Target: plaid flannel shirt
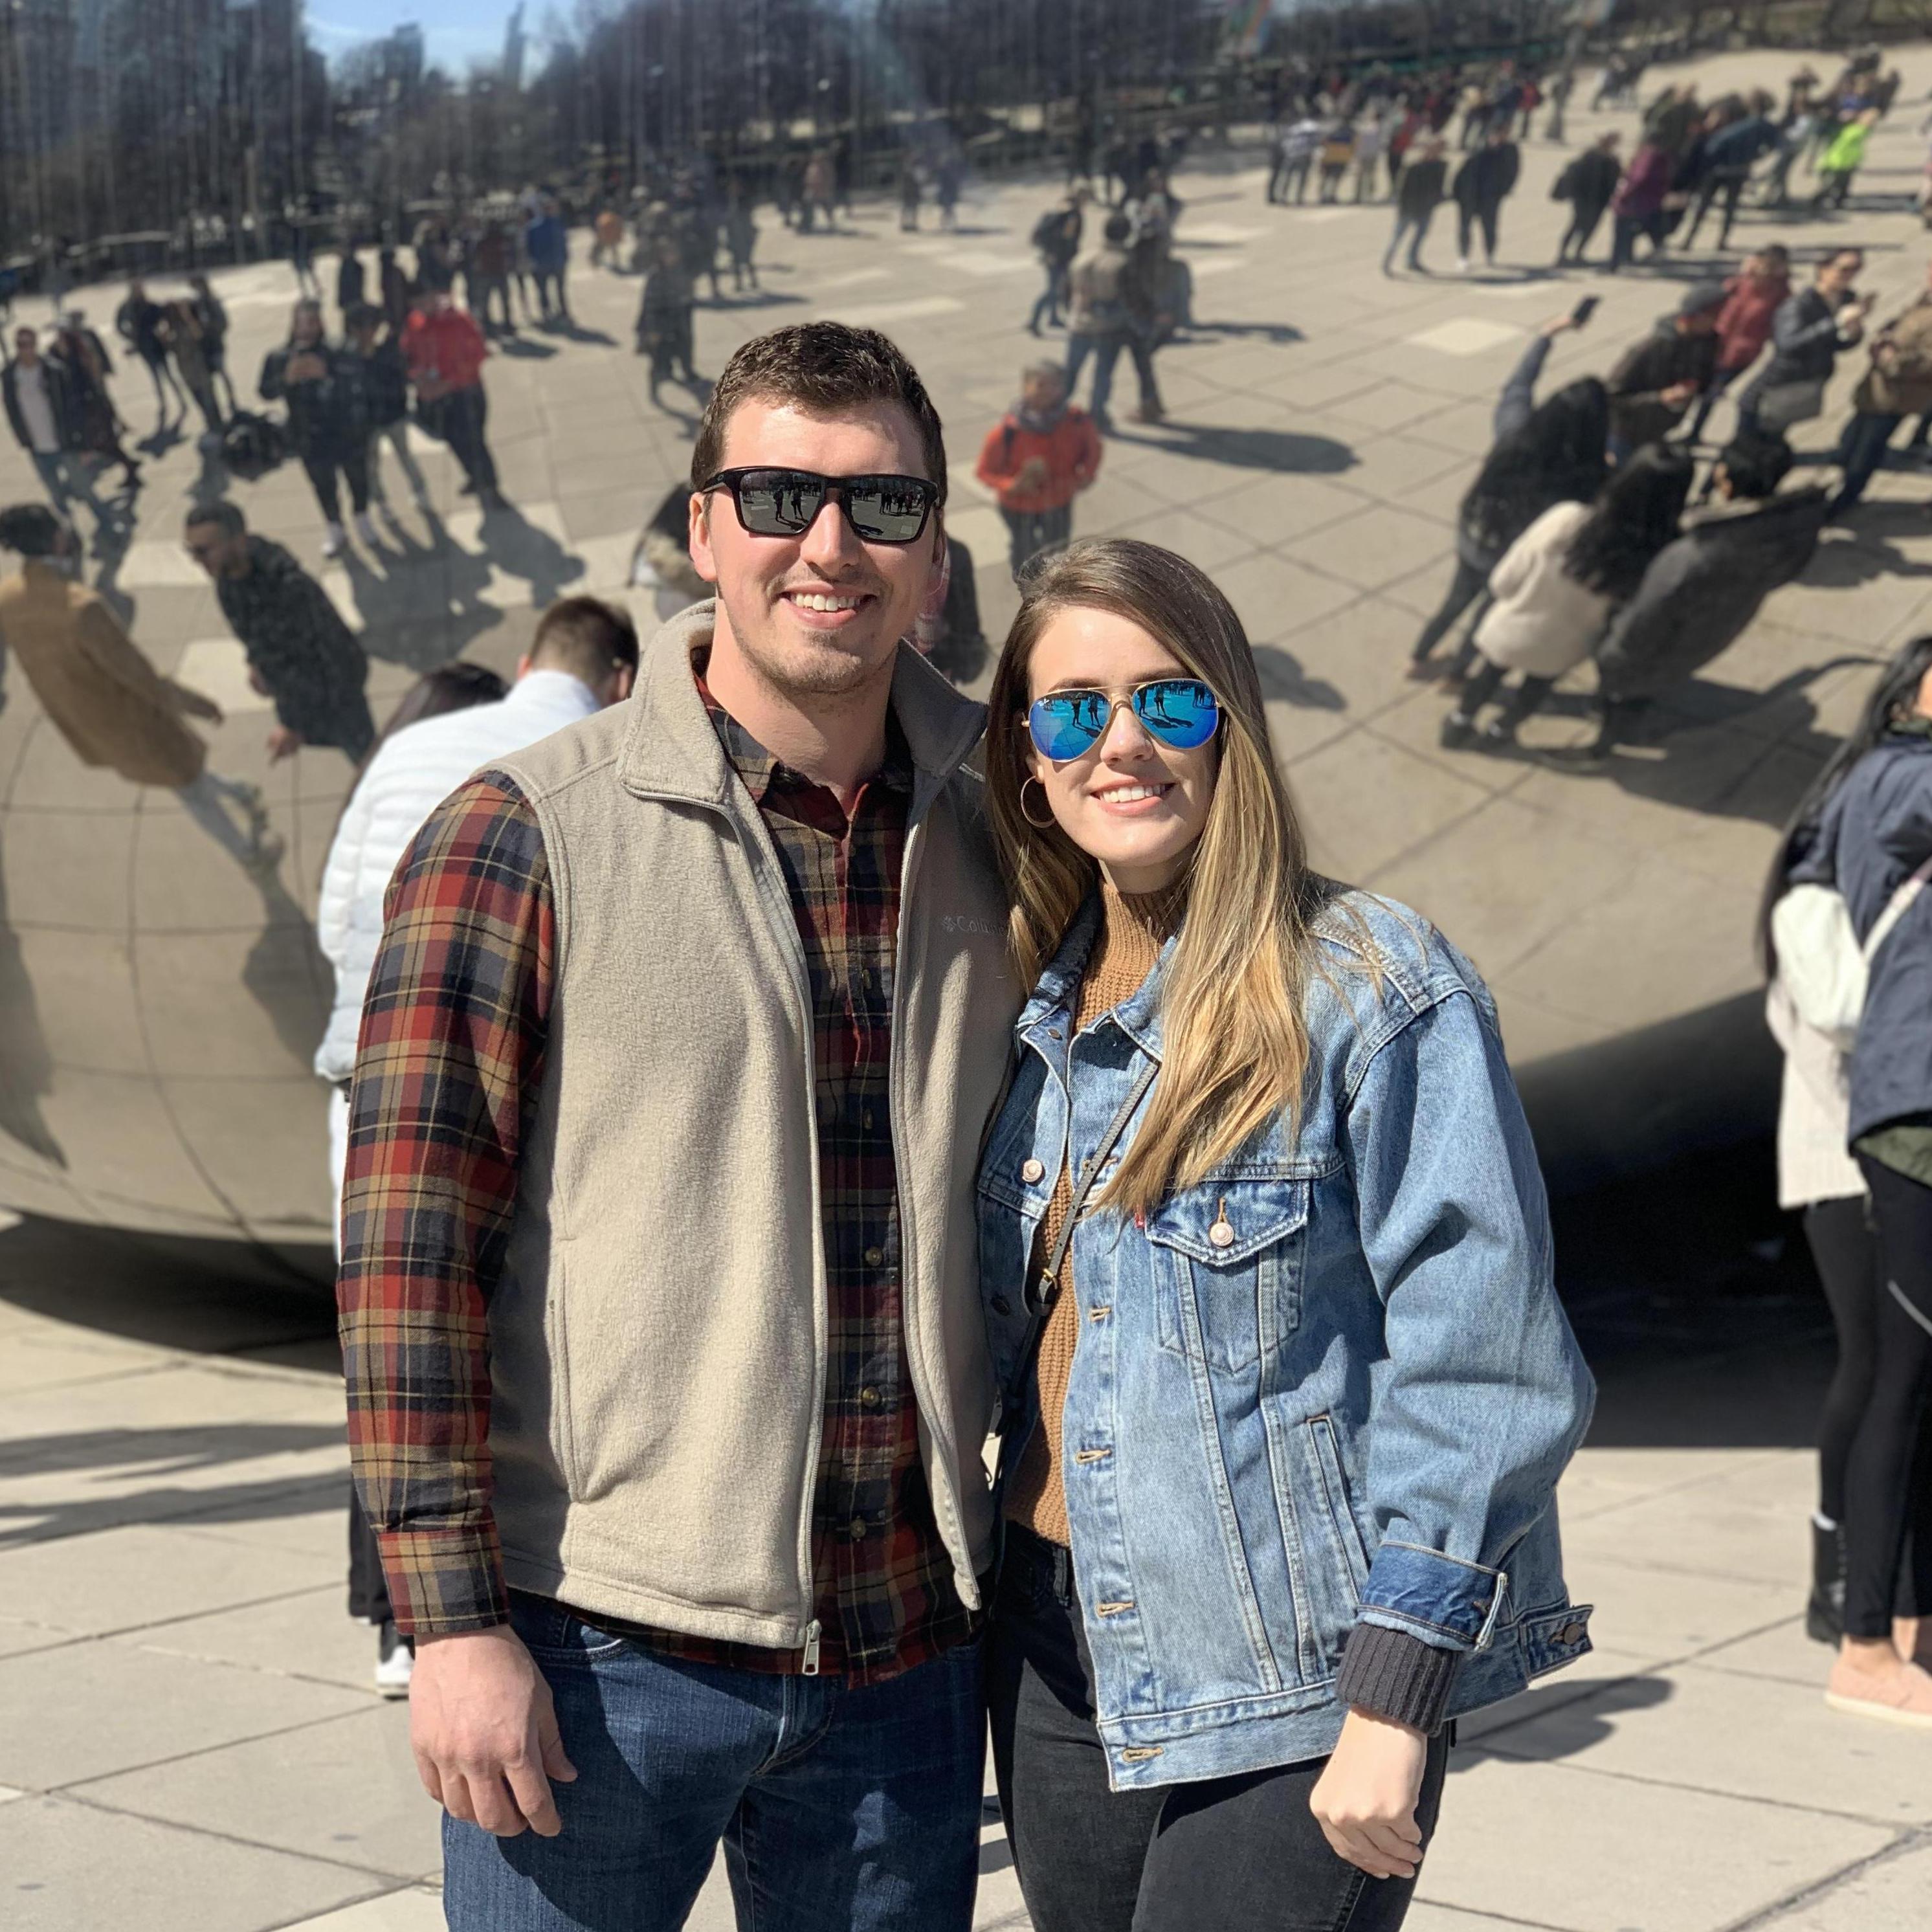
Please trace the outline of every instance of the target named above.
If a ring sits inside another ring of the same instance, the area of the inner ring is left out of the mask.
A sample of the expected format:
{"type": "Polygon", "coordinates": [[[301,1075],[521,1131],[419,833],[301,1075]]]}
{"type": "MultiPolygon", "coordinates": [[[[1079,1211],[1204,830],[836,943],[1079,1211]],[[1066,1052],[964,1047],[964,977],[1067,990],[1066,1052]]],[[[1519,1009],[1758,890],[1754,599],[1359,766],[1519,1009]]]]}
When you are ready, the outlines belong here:
{"type": "MultiPolygon", "coordinates": [[[[502,1622],[508,1604],[490,1502],[488,1304],[506,1244],[525,1104],[540,1082],[554,975],[554,915],[548,868],[536,817],[507,777],[483,773],[437,809],[398,870],[362,1021],[346,1178],[340,1299],[356,1477],[381,1548],[399,1625],[422,1636],[502,1622]]],[[[724,747],[765,820],[788,882],[811,986],[824,1246],[829,1300],[827,1375],[812,1522],[814,1615],[821,1626],[818,1668],[863,1683],[898,1674],[971,1635],[974,1620],[956,1593],[922,1467],[902,1316],[900,1231],[887,1085],[899,886],[913,772],[895,723],[884,766],[862,790],[849,820],[835,795],[779,764],[704,693],[724,747]]],[[[804,1655],[598,1620],[602,1625],[673,1654],[762,1672],[801,1670],[804,1655]]]]}

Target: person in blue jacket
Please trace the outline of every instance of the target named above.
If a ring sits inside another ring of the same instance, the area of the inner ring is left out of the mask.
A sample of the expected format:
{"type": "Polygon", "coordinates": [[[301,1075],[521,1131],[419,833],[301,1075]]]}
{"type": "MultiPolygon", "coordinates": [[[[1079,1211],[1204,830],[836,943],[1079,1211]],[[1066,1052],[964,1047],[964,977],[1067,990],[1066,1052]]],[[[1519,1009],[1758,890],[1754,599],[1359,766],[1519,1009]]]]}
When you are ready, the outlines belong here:
{"type": "Polygon", "coordinates": [[[1020,1882],[1036,1932],[1228,1932],[1291,1924],[1387,1932],[1403,1919],[1438,1812],[1452,1721],[1587,1651],[1588,1610],[1570,1604],[1562,1575],[1554,1490],[1589,1420],[1594,1388],[1555,1291],[1544,1186],[1487,990],[1467,960],[1414,911],[1316,874],[1276,764],[1254,657],[1234,609],[1196,566],[1153,544],[1112,539],[1073,545],[1032,577],[992,688],[986,751],[988,812],[1013,906],[1008,940],[1033,996],[1016,1024],[1016,1067],[982,1156],[977,1199],[982,1292],[998,1397],[1001,1563],[986,1659],[995,1771],[1020,1882]]]}
{"type": "Polygon", "coordinates": [[[537,212],[524,231],[526,247],[537,286],[543,322],[572,321],[568,302],[566,284],[568,257],[568,232],[554,196],[543,196],[537,212]]]}
{"type": "MultiPolygon", "coordinates": [[[[1920,636],[1901,650],[1876,686],[1864,716],[1799,806],[1789,882],[1832,884],[1843,896],[1862,946],[1894,902],[1903,909],[1870,959],[1866,997],[1850,1057],[1846,1139],[1868,1190],[1885,1290],[1878,1298],[1870,1392],[1844,1456],[1842,1639],[1826,1694],[1831,1706],[1849,1713],[1932,1730],[1932,1673],[1896,1644],[1893,1620],[1909,1523],[1924,1501],[1916,1492],[1920,1418],[1932,1390],[1932,898],[1912,882],[1932,858],[1932,637],[1920,636]]],[[[1924,1552],[1915,1552],[1903,1572],[1915,1592],[1924,1577],[1924,1552]]]]}

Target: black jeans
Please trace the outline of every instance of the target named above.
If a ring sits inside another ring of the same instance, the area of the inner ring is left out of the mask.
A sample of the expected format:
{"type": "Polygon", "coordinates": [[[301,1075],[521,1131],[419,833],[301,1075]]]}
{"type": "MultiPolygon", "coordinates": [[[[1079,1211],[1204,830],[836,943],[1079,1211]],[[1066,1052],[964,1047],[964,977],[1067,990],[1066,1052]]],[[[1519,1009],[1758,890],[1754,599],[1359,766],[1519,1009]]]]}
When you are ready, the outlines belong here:
{"type": "Polygon", "coordinates": [[[338,473],[347,480],[353,509],[358,515],[367,512],[370,500],[367,450],[344,449],[312,452],[301,460],[327,522],[338,526],[343,522],[338,473]]]}
{"type": "Polygon", "coordinates": [[[1864,1640],[1889,1637],[1909,1522],[1923,1499],[1924,1458],[1919,1455],[1922,1415],[1932,1383],[1932,1188],[1861,1154],[1877,1234],[1882,1282],[1876,1297],[1876,1365],[1864,1408],[1845,1460],[1843,1523],[1847,1559],[1844,1634],[1864,1640]]]}
{"type": "Polygon", "coordinates": [[[1462,615],[1480,601],[1486,609],[1488,601],[1488,579],[1494,564],[1478,566],[1458,555],[1456,573],[1441,608],[1425,627],[1412,650],[1412,658],[1418,664],[1428,659],[1436,646],[1462,615]]]}
{"type": "MultiPolygon", "coordinates": [[[[1465,719],[1473,719],[1482,706],[1496,697],[1508,674],[1508,668],[1478,656],[1472,670],[1463,683],[1454,714],[1465,719]]],[[[1497,722],[1510,731],[1539,710],[1556,686],[1557,679],[1525,674],[1502,709],[1497,722]]]]}
{"type": "Polygon", "coordinates": [[[1860,501],[1873,476],[1882,465],[1890,440],[1904,418],[1901,413],[1859,411],[1849,418],[1842,434],[1837,458],[1844,476],[1833,506],[1834,510],[1850,508],[1860,501]]]}
{"type": "Polygon", "coordinates": [[[1493,264],[1497,244],[1499,204],[1485,202],[1471,207],[1458,206],[1458,256],[1466,259],[1469,254],[1472,236],[1477,227],[1480,229],[1485,261],[1493,264]]]}
{"type": "Polygon", "coordinates": [[[374,1532],[352,1484],[349,1502],[348,1536],[349,1551],[349,1610],[351,1618],[377,1624],[394,1621],[393,1610],[374,1532]]]}
{"type": "MultiPolygon", "coordinates": [[[[986,1654],[986,1682],[996,1777],[1017,1873],[1035,1932],[1393,1932],[1402,1924],[1416,1881],[1371,1879],[1332,1852],[1308,1805],[1326,1759],[1200,1782],[1118,1792],[1111,1790],[1094,1715],[1091,1671],[1067,1552],[1010,1523],[986,1654]]],[[[1426,1846],[1436,1823],[1450,1743],[1447,1731],[1431,1742],[1418,1813],[1426,1846]]]]}
{"type": "Polygon", "coordinates": [[[441,403],[441,429],[469,480],[479,494],[495,494],[498,489],[497,474],[484,435],[488,400],[481,382],[451,391],[441,403]]]}
{"type": "Polygon", "coordinates": [[[1559,264],[1572,260],[1581,263],[1603,218],[1606,204],[1574,204],[1570,219],[1559,247],[1557,259],[1559,264]]]}

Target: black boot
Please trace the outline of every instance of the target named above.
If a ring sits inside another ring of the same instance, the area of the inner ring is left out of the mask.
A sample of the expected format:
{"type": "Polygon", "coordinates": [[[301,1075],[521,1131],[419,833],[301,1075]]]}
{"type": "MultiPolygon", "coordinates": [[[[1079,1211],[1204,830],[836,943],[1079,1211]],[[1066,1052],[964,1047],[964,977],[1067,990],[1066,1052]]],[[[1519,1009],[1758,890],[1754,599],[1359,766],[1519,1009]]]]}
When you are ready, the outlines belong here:
{"type": "Polygon", "coordinates": [[[1822,1527],[1814,1517],[1811,1524],[1814,1550],[1814,1582],[1807,1606],[1805,1624],[1808,1636],[1814,1640],[1835,1647],[1841,1642],[1845,1596],[1845,1556],[1844,1534],[1840,1526],[1822,1527]]]}

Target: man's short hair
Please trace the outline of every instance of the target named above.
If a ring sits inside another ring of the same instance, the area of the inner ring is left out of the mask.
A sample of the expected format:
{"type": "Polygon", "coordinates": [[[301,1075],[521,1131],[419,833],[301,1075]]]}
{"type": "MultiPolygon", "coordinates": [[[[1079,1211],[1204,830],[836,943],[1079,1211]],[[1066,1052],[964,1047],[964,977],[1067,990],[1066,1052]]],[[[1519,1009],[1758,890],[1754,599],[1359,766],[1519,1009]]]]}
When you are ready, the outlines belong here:
{"type": "Polygon", "coordinates": [[[212,525],[218,527],[226,537],[234,537],[244,533],[247,527],[244,515],[239,506],[225,499],[218,499],[192,506],[184,520],[184,529],[212,525]]]}
{"type": "Polygon", "coordinates": [[[345,330],[352,333],[364,328],[380,326],[385,320],[385,310],[365,302],[354,304],[346,312],[344,318],[345,330]]]}
{"type": "Polygon", "coordinates": [[[553,604],[540,620],[530,655],[532,667],[562,670],[592,687],[601,685],[616,669],[637,668],[640,648],[635,627],[628,614],[601,599],[587,595],[565,598],[553,604]]]}
{"type": "Polygon", "coordinates": [[[53,554],[63,526],[52,510],[42,504],[26,504],[0,509],[0,548],[30,558],[44,558],[53,554]]]}
{"type": "Polygon", "coordinates": [[[908,358],[887,337],[875,330],[826,320],[783,327],[743,344],[730,358],[706,406],[693,452],[691,475],[694,488],[700,488],[720,470],[728,422],[741,404],[754,400],[794,406],[814,416],[834,416],[871,404],[896,404],[905,410],[917,429],[927,476],[945,502],[948,475],[942,425],[926,387],[908,358]]]}
{"type": "Polygon", "coordinates": [[[1742,434],[1724,448],[1719,459],[1735,497],[1760,501],[1773,496],[1793,464],[1793,452],[1784,437],[1760,430],[1758,434],[1742,434]]]}

